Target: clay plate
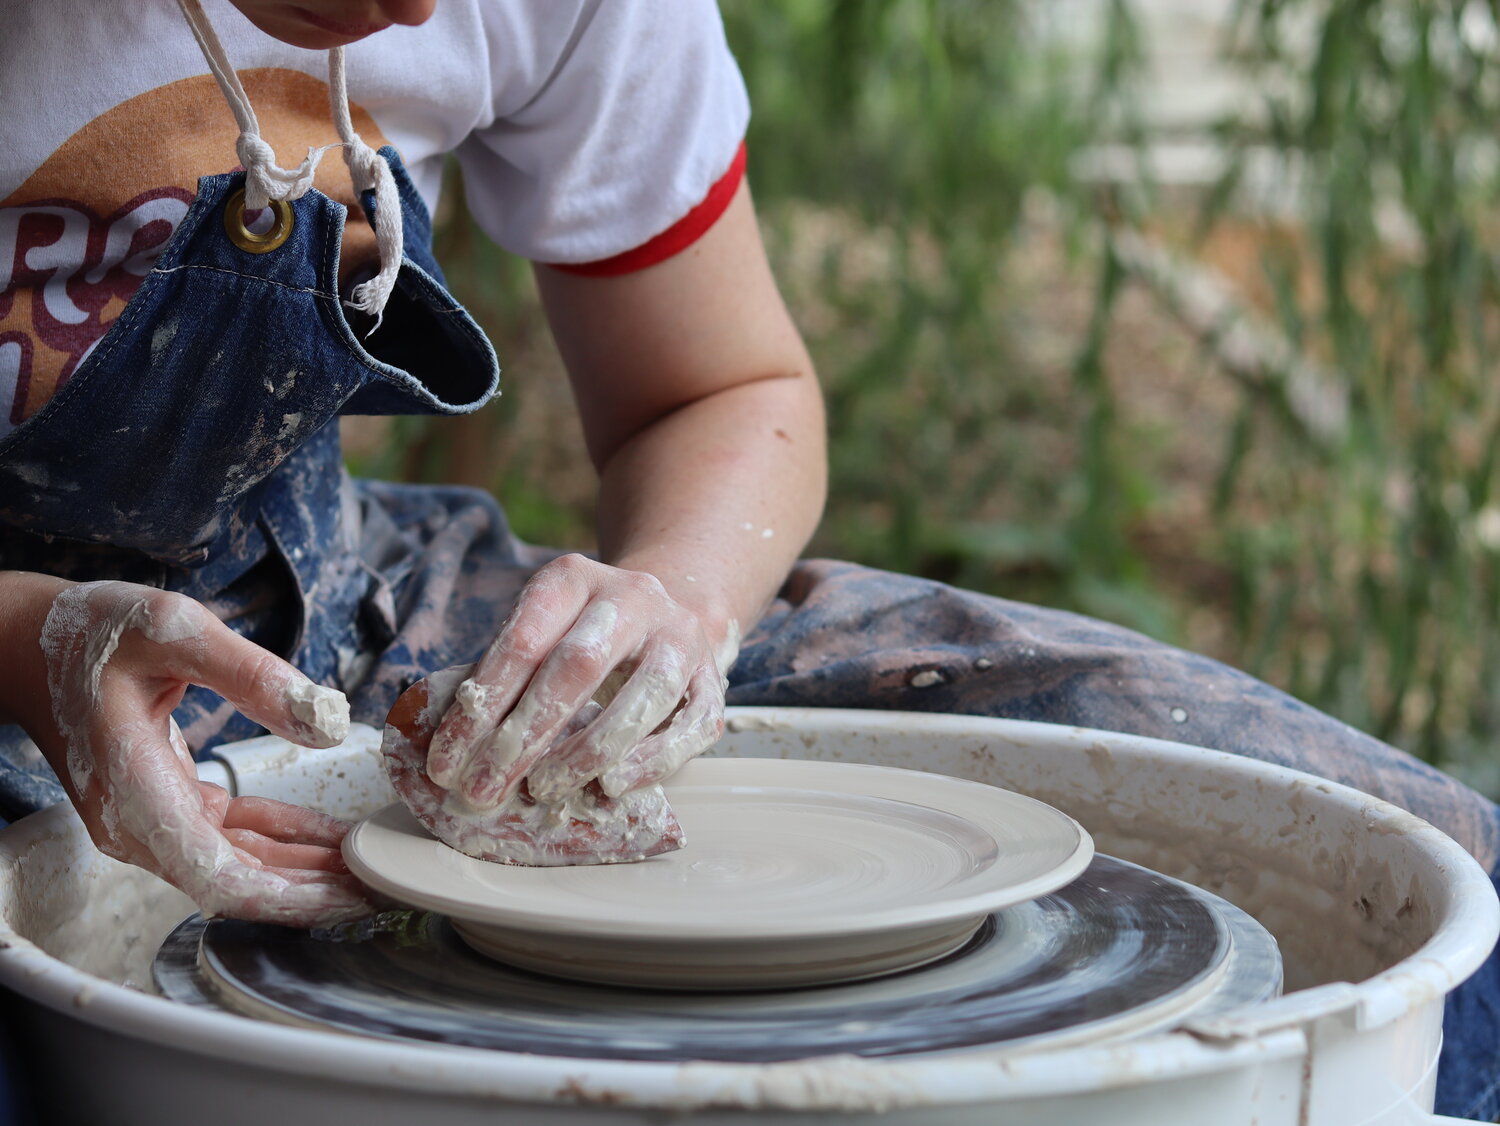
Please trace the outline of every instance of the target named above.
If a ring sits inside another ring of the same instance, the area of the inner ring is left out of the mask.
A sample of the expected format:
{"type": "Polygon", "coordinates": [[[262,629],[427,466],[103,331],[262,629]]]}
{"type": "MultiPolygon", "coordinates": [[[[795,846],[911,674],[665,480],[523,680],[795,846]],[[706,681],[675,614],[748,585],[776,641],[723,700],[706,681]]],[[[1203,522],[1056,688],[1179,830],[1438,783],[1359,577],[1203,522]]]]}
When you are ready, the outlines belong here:
{"type": "Polygon", "coordinates": [[[521,968],[582,980],[655,988],[699,990],[782,988],[871,977],[935,961],[965,944],[990,913],[1060,888],[1084,871],[1093,855],[1092,841],[1078,823],[1052,807],[1012,792],[935,774],[858,764],[760,759],[698,759],[680,770],[665,787],[686,833],[686,848],[631,864],[542,868],[504,866],[470,858],[438,842],[398,803],[357,825],[345,841],[344,857],[359,879],[400,901],[447,915],[467,942],[483,953],[521,968]]]}

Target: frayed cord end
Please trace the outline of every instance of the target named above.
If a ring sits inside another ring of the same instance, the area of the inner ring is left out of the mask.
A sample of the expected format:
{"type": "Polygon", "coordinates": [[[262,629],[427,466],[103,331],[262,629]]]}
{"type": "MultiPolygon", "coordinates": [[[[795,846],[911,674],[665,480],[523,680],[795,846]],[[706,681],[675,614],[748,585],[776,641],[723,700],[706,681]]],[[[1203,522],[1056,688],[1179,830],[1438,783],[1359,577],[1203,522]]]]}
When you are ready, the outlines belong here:
{"type": "Polygon", "coordinates": [[[363,334],[365,338],[372,336],[382,325],[384,308],[389,299],[391,288],[380,286],[381,278],[377,277],[354,287],[349,298],[343,301],[343,305],[374,318],[374,322],[363,334]]]}

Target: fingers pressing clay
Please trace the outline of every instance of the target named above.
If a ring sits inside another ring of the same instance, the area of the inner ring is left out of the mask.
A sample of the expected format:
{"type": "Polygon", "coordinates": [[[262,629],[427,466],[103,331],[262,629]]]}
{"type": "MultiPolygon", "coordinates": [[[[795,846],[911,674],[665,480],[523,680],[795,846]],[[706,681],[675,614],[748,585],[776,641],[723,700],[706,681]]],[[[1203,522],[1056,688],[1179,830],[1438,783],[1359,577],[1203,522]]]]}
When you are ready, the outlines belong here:
{"type": "Polygon", "coordinates": [[[724,681],[715,668],[700,668],[689,685],[685,703],[663,730],[641,741],[601,774],[598,781],[602,791],[612,797],[619,797],[639,787],[656,785],[671,775],[685,763],[711,746],[722,736],[724,728],[724,681]]]}
{"type": "MultiPolygon", "coordinates": [[[[681,705],[689,681],[685,658],[675,650],[666,647],[643,658],[631,676],[594,722],[553,749],[528,777],[530,793],[539,800],[556,801],[582,787],[618,761],[667,721],[681,705]]],[[[630,786],[611,793],[606,785],[605,792],[614,798],[630,786]]]]}
{"type": "Polygon", "coordinates": [[[631,859],[680,844],[680,833],[657,783],[711,744],[722,731],[725,671],[736,655],[740,633],[732,621],[716,651],[698,614],[673,598],[657,576],[572,555],[553,560],[533,576],[483,659],[469,670],[434,674],[419,696],[397,702],[386,730],[387,766],[398,791],[417,816],[442,840],[471,855],[516,863],[553,864],[631,859]]]}
{"type": "Polygon", "coordinates": [[[731,619],[725,637],[716,653],[712,667],[700,665],[692,674],[683,703],[663,729],[655,731],[599,774],[598,783],[606,794],[617,797],[639,787],[658,785],[688,761],[707,750],[723,735],[725,723],[725,697],[728,686],[727,674],[738,655],[740,637],[739,624],[731,619]]]}
{"type": "Polygon", "coordinates": [[[522,781],[579,710],[587,705],[614,669],[628,657],[637,640],[631,631],[617,631],[620,610],[610,602],[597,602],[589,606],[543,661],[518,703],[471,760],[457,784],[469,804],[479,810],[491,809],[513,797],[522,781]]]}
{"type": "Polygon", "coordinates": [[[423,825],[452,848],[478,858],[504,863],[543,866],[634,861],[683,847],[683,832],[660,787],[643,788],[615,799],[593,784],[557,802],[536,801],[524,786],[496,809],[475,810],[459,791],[447,790],[430,778],[425,769],[432,736],[472,669],[467,665],[434,673],[404,693],[388,716],[383,746],[386,767],[398,795],[423,825]]]}
{"type": "Polygon", "coordinates": [[[587,584],[574,580],[575,567],[554,565],[554,570],[540,572],[527,584],[509,618],[455,699],[459,706],[442,717],[428,754],[427,773],[437,785],[454,788],[472,767],[495,730],[517,704],[542,662],[574,625],[592,593],[587,584]]]}

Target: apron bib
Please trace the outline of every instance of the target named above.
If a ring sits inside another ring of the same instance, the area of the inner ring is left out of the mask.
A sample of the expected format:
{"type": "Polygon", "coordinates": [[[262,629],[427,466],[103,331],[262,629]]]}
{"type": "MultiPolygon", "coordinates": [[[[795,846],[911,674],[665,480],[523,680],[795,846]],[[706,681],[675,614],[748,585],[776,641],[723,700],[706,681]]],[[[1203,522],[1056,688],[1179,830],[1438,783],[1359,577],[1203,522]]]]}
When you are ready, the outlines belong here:
{"type": "MultiPolygon", "coordinates": [[[[200,179],[196,200],[126,308],[56,396],[0,442],[0,568],[41,571],[80,581],[113,578],[177,591],[204,602],[241,633],[287,657],[316,682],[344,685],[391,632],[390,577],[374,571],[361,555],[361,504],[343,468],[337,420],[341,414],[461,414],[478,409],[497,392],[499,368],[485,334],[445,288],[431,250],[431,218],[393,148],[379,152],[390,191],[364,190],[361,202],[388,256],[392,229],[398,237],[400,257],[381,264],[393,283],[372,316],[347,307],[337,282],[346,208],[303,183],[297,198],[271,199],[269,230],[246,228],[244,198],[264,168],[200,179]],[[399,224],[381,210],[398,208],[399,224]]],[[[62,798],[62,790],[18,748],[25,738],[12,727],[0,735],[0,814],[10,817],[62,798]]],[[[205,716],[215,717],[198,748],[258,732],[248,721],[224,722],[227,705],[206,689],[192,688],[176,716],[190,739],[205,716]]],[[[343,94],[341,58],[334,102],[343,94]]]]}

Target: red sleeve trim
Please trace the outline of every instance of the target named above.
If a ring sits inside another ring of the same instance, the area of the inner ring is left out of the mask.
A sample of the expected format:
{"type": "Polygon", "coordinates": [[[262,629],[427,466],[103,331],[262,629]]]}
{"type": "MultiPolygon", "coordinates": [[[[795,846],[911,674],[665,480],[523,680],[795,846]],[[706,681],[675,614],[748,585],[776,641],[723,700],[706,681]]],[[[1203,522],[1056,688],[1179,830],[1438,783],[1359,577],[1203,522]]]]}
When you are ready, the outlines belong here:
{"type": "Polygon", "coordinates": [[[746,146],[742,140],[729,167],[721,178],[711,186],[704,199],[675,224],[641,245],[606,259],[583,263],[548,263],[552,268],[572,274],[595,277],[618,276],[646,269],[677,255],[699,240],[719,219],[733,198],[744,176],[746,161],[746,146]]]}

